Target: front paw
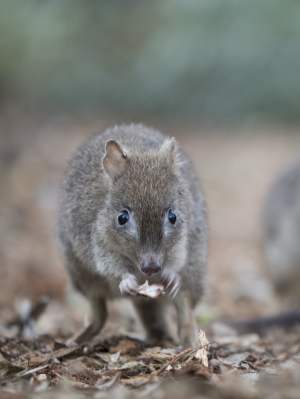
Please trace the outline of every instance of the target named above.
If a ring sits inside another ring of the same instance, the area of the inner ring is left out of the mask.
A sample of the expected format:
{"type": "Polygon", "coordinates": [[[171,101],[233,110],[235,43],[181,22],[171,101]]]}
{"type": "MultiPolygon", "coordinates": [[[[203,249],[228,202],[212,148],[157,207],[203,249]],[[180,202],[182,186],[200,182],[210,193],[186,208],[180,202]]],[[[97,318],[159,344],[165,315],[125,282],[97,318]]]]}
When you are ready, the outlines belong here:
{"type": "Polygon", "coordinates": [[[177,295],[181,287],[181,278],[179,274],[175,272],[169,271],[164,271],[162,274],[162,280],[165,286],[165,289],[168,295],[169,295],[174,299],[177,295]]]}
{"type": "Polygon", "coordinates": [[[137,280],[135,276],[131,274],[128,275],[122,279],[119,285],[119,288],[122,295],[137,295],[138,287],[139,287],[138,284],[137,280]]]}

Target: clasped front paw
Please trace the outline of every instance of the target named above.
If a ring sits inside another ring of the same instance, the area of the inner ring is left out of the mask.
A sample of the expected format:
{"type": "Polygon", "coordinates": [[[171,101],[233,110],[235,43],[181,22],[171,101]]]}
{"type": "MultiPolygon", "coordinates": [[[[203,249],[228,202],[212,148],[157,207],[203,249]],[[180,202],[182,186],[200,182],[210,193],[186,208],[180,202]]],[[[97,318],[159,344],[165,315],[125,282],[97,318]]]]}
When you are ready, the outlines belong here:
{"type": "Polygon", "coordinates": [[[136,278],[134,275],[130,274],[131,275],[127,275],[126,277],[122,279],[119,285],[119,288],[122,295],[136,295],[138,290],[138,283],[136,278]]]}
{"type": "Polygon", "coordinates": [[[165,271],[162,275],[162,280],[165,286],[165,289],[168,295],[169,295],[174,299],[177,295],[181,287],[181,278],[179,274],[175,272],[165,271]]]}

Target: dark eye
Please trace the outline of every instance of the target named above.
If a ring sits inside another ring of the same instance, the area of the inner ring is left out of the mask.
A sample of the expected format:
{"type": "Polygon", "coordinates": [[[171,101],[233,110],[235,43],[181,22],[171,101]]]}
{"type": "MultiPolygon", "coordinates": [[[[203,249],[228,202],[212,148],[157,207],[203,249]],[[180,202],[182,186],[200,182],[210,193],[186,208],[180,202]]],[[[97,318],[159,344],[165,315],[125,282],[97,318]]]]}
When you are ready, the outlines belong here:
{"type": "Polygon", "coordinates": [[[118,218],[118,222],[121,226],[122,225],[126,224],[129,220],[129,214],[127,210],[123,210],[119,215],[118,218]]]}
{"type": "Polygon", "coordinates": [[[170,223],[174,225],[176,223],[176,219],[177,219],[176,215],[170,208],[168,211],[168,219],[170,223]]]}

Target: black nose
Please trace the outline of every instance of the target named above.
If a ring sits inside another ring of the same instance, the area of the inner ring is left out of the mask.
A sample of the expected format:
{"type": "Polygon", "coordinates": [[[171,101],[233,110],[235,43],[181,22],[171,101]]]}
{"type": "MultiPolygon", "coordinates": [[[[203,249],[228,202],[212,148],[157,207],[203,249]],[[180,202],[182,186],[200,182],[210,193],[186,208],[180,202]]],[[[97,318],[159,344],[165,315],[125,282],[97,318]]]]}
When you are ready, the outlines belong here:
{"type": "Polygon", "coordinates": [[[161,266],[157,263],[152,261],[150,262],[142,262],[141,269],[143,273],[147,274],[147,276],[151,276],[153,274],[157,273],[161,271],[161,266]]]}

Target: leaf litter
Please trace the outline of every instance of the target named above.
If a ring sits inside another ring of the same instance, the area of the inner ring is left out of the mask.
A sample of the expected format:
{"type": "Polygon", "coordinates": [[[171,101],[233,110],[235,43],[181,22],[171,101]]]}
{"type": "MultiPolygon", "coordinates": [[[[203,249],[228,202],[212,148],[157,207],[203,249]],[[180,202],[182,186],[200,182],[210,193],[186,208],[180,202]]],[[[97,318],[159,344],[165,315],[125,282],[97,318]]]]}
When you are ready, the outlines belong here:
{"type": "MultiPolygon", "coordinates": [[[[179,384],[178,391],[174,395],[178,397],[178,392],[199,397],[224,398],[230,397],[255,398],[263,391],[266,398],[274,385],[280,390],[284,389],[291,394],[285,392],[285,397],[292,398],[296,388],[300,388],[300,372],[297,376],[300,359],[300,340],[299,329],[289,333],[277,332],[263,337],[253,334],[248,335],[219,337],[210,333],[210,343],[204,330],[199,330],[197,344],[192,348],[149,346],[145,341],[124,335],[112,336],[96,340],[88,345],[70,344],[68,339],[57,336],[45,335],[24,337],[24,323],[19,323],[17,315],[13,323],[8,323],[9,328],[18,325],[20,329],[13,337],[0,336],[0,398],[2,393],[12,398],[45,397],[50,393],[62,398],[75,397],[105,397],[109,395],[127,397],[128,392],[135,397],[154,395],[153,397],[169,397],[175,384],[179,384]],[[284,378],[290,384],[277,384],[284,378]],[[269,392],[264,381],[268,381],[269,392]]],[[[43,312],[26,311],[37,319],[43,312]]],[[[41,308],[40,304],[32,309],[41,308]]]]}

